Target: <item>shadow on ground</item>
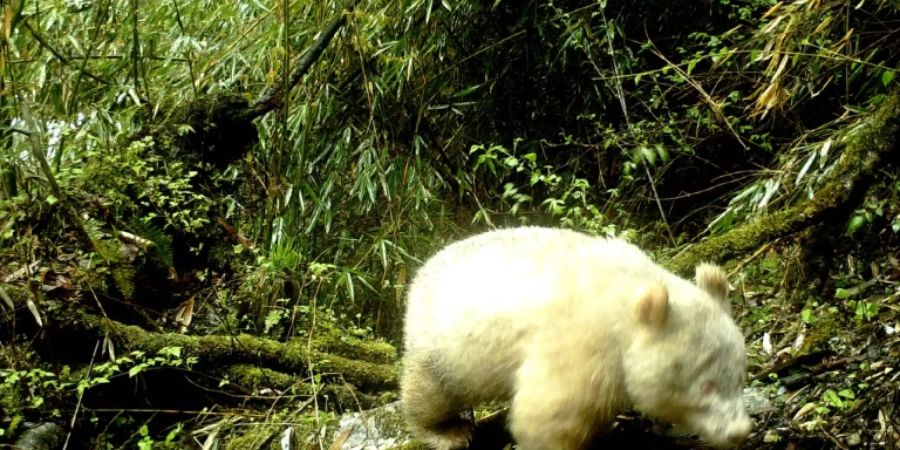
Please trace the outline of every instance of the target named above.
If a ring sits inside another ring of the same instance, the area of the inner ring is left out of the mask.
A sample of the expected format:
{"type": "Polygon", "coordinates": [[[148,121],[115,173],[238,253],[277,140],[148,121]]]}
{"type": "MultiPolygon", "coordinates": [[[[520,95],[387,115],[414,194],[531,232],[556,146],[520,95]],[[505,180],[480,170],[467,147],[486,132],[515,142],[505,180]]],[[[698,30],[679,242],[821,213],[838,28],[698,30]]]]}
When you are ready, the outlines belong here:
{"type": "MultiPolygon", "coordinates": [[[[596,439],[588,449],[593,450],[675,450],[702,449],[706,448],[698,440],[687,437],[683,438],[654,434],[650,430],[653,426],[650,421],[639,419],[620,421],[614,430],[603,436],[596,439]]],[[[479,426],[475,430],[469,450],[503,450],[512,441],[511,436],[506,428],[506,412],[479,421],[479,426]]]]}

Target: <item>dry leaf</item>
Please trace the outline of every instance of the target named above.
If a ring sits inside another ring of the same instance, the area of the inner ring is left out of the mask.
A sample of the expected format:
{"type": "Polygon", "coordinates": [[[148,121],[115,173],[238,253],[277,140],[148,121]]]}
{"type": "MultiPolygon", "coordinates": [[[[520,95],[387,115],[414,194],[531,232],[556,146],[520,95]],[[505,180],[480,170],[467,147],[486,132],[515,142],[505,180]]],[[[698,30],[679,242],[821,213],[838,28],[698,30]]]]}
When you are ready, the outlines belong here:
{"type": "Polygon", "coordinates": [[[202,450],[209,450],[213,448],[216,441],[218,430],[213,430],[206,438],[202,446],[202,450]]]}
{"type": "Polygon", "coordinates": [[[194,307],[194,297],[192,296],[180,306],[176,314],[175,322],[179,324],[179,332],[183,333],[187,331],[187,329],[190,324],[192,320],[193,311],[194,307]]]}
{"type": "Polygon", "coordinates": [[[767,18],[775,13],[779,10],[780,10],[783,5],[783,2],[779,1],[779,2],[772,6],[769,10],[764,13],[763,18],[767,18]]]}
{"type": "Polygon", "coordinates": [[[773,351],[773,347],[771,339],[770,333],[767,332],[763,334],[762,345],[763,352],[768,355],[772,355],[773,351]]]}
{"type": "Polygon", "coordinates": [[[333,442],[329,447],[329,450],[339,450],[348,439],[350,435],[352,430],[348,429],[341,433],[333,442]]]}
{"type": "Polygon", "coordinates": [[[15,306],[12,300],[2,286],[0,286],[0,299],[1,297],[10,309],[15,309],[15,306]]]}
{"type": "Polygon", "coordinates": [[[39,327],[43,327],[43,323],[37,306],[33,299],[29,298],[26,303],[28,310],[30,311],[39,327]]]}
{"type": "Polygon", "coordinates": [[[103,353],[108,353],[111,361],[115,361],[116,358],[114,345],[112,340],[110,338],[108,330],[104,335],[103,348],[103,353]]]}

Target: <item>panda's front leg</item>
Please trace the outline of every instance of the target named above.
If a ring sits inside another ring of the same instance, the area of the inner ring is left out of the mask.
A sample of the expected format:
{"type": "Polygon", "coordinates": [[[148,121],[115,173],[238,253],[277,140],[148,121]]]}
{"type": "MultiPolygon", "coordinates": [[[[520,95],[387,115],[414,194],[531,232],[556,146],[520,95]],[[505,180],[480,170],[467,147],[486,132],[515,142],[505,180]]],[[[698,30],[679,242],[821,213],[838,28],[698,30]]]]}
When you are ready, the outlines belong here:
{"type": "Polygon", "coordinates": [[[556,351],[545,356],[535,355],[528,357],[518,370],[515,391],[512,401],[509,417],[510,430],[520,450],[581,450],[587,447],[598,433],[609,428],[618,409],[613,393],[606,393],[598,383],[596,371],[591,370],[587,361],[567,361],[556,351]]]}

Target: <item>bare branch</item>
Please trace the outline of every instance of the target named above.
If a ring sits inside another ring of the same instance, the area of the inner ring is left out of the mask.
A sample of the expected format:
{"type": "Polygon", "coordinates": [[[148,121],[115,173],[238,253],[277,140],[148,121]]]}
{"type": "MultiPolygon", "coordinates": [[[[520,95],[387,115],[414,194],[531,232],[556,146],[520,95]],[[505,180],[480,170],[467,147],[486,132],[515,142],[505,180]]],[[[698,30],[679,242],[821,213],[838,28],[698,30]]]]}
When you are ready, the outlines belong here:
{"type": "Polygon", "coordinates": [[[286,84],[283,79],[251,105],[247,112],[247,118],[251,120],[261,116],[275,109],[283,104],[287,92],[296,85],[318,59],[330,42],[345,23],[347,13],[353,10],[352,4],[348,10],[340,13],[319,36],[312,46],[300,57],[286,84]]]}

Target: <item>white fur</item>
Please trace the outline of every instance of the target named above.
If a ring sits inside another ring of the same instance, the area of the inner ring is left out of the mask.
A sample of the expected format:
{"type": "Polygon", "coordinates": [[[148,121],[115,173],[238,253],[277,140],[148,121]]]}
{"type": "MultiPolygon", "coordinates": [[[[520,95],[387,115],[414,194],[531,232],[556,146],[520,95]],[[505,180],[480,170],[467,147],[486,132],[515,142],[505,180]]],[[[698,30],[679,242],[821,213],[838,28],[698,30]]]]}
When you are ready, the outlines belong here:
{"type": "Polygon", "coordinates": [[[637,247],[620,240],[601,239],[568,230],[528,227],[487,232],[450,245],[426,262],[411,284],[405,326],[405,347],[402,393],[404,409],[413,433],[438,450],[464,448],[472,425],[459,414],[467,408],[492,400],[511,400],[510,428],[522,450],[582,449],[596,433],[610,426],[616,414],[631,406],[647,415],[687,424],[713,445],[726,446],[742,440],[751,430],[741,397],[745,364],[743,337],[728,313],[721,285],[725,274],[716,266],[704,265],[697,280],[707,291],[661,268],[637,247]]]}

